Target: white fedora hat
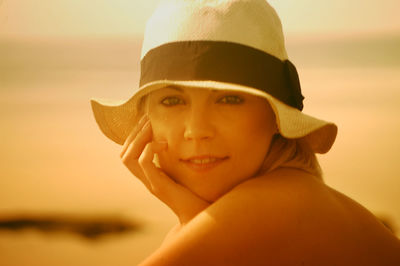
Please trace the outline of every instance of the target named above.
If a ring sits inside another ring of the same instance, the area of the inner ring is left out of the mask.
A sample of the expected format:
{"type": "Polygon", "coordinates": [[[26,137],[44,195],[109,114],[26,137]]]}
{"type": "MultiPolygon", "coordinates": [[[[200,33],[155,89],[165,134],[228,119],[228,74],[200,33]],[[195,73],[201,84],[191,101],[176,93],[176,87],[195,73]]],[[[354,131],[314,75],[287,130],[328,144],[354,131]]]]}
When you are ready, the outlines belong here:
{"type": "Polygon", "coordinates": [[[139,99],[152,91],[169,86],[195,87],[239,91],[245,92],[265,98],[270,104],[276,116],[276,122],[281,135],[287,138],[304,138],[316,153],[327,153],[336,139],[337,128],[335,124],[301,113],[303,98],[295,66],[289,61],[285,47],[281,23],[274,9],[264,0],[163,0],[150,18],[147,24],[142,48],[140,84],[131,98],[124,102],[113,102],[92,99],[91,104],[97,122],[104,135],[122,145],[134,125],[139,99]]]}

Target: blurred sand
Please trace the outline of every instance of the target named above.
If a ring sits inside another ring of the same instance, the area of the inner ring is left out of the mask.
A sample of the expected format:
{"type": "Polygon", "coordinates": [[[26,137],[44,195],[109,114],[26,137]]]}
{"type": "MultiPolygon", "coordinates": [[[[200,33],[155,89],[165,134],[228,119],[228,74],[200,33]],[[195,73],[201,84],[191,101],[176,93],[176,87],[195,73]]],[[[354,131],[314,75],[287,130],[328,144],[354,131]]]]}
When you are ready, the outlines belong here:
{"type": "MultiPolygon", "coordinates": [[[[70,40],[41,41],[3,40],[0,45],[0,121],[2,128],[0,135],[2,142],[0,156],[0,214],[17,211],[54,211],[121,214],[133,220],[137,219],[147,224],[147,229],[141,233],[111,238],[95,244],[88,243],[70,236],[45,236],[34,232],[20,233],[0,233],[0,259],[8,265],[134,265],[157,247],[168,229],[175,222],[175,218],[165,206],[148,193],[120,162],[119,155],[120,147],[104,137],[98,129],[92,116],[89,101],[89,97],[120,99],[127,99],[131,94],[131,89],[137,85],[140,41],[128,39],[70,40]]],[[[296,40],[289,45],[288,49],[293,62],[297,65],[306,99],[304,112],[314,114],[327,120],[335,121],[339,127],[339,135],[333,149],[326,155],[319,156],[324,171],[326,183],[353,198],[375,213],[388,217],[400,231],[400,167],[398,163],[400,156],[400,58],[399,54],[400,38],[396,35],[370,38],[314,41],[296,40]]]]}

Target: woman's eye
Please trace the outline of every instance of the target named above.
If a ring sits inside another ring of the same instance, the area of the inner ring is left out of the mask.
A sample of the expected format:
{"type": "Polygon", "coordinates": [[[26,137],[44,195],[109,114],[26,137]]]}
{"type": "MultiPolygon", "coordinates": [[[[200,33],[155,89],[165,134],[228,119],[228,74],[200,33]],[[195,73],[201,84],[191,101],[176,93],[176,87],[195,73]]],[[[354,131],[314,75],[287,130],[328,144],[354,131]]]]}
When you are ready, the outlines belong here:
{"type": "Polygon", "coordinates": [[[218,103],[229,104],[240,104],[244,102],[244,99],[242,97],[235,95],[228,95],[223,97],[218,100],[218,103]]]}
{"type": "Polygon", "coordinates": [[[172,106],[177,105],[184,104],[184,102],[181,98],[173,96],[170,96],[163,98],[161,102],[161,104],[162,104],[166,106],[172,106]]]}

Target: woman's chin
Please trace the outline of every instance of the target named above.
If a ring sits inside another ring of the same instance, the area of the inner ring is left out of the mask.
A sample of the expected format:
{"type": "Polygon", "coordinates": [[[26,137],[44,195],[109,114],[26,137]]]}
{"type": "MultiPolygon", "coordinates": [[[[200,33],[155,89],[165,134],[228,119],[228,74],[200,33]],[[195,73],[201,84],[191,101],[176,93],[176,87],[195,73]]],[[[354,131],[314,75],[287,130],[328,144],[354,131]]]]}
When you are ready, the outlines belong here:
{"type": "Polygon", "coordinates": [[[216,186],[208,186],[203,188],[199,188],[194,186],[186,186],[186,187],[201,198],[205,200],[210,203],[212,203],[216,201],[227,193],[233,188],[231,187],[221,188],[217,189],[216,186]]]}
{"type": "Polygon", "coordinates": [[[225,179],[229,176],[233,177],[232,173],[230,173],[225,169],[219,168],[221,169],[215,168],[209,171],[194,171],[185,167],[181,168],[177,167],[174,169],[168,169],[162,168],[165,173],[172,179],[177,183],[183,186],[204,200],[210,203],[214,202],[223,196],[227,193],[238,184],[242,181],[243,178],[233,178],[229,182],[225,182],[220,179],[222,175],[225,179]]]}

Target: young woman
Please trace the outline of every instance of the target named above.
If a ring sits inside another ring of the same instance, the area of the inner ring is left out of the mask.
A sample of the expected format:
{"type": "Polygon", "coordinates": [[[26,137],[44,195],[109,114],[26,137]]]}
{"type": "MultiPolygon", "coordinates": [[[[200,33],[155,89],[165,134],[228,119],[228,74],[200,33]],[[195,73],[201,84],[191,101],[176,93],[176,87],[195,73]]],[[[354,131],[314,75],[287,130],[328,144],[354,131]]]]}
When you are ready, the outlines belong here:
{"type": "Polygon", "coordinates": [[[97,122],[106,136],[123,146],[121,156],[123,162],[133,174],[143,182],[147,189],[170,207],[179,219],[179,224],[171,230],[161,247],[140,265],[400,265],[400,241],[367,210],[349,198],[325,185],[315,154],[328,152],[335,139],[337,131],[336,125],[302,113],[302,97],[296,69],[287,56],[280,21],[274,10],[263,0],[163,0],[148,22],[142,50],[140,87],[128,101],[122,104],[106,104],[93,100],[92,105],[97,122]]]}

